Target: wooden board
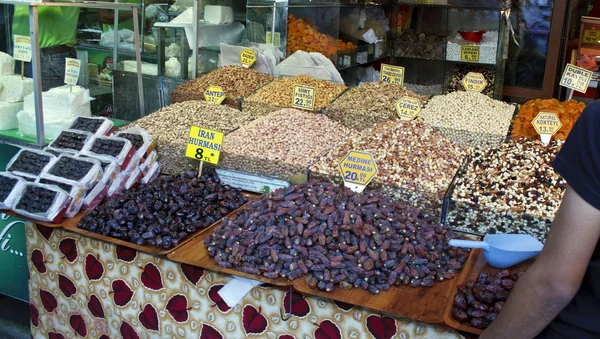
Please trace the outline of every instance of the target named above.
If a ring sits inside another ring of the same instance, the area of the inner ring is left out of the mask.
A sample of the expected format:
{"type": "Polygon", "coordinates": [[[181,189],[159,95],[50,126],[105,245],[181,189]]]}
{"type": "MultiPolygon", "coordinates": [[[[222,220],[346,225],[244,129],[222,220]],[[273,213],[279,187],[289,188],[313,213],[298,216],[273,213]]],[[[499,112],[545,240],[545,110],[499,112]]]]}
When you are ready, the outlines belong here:
{"type": "Polygon", "coordinates": [[[41,225],[46,227],[55,228],[63,227],[63,224],[75,222],[75,224],[79,221],[83,214],[79,214],[72,218],[65,218],[58,224],[47,222],[35,220],[18,214],[11,210],[1,210],[2,213],[19,218],[20,218],[38,225],[41,225]]]}
{"type": "MultiPolygon", "coordinates": [[[[454,296],[456,294],[458,285],[466,283],[471,280],[474,281],[482,270],[490,275],[498,273],[501,270],[488,265],[484,257],[482,249],[477,249],[472,251],[472,255],[475,259],[474,265],[470,265],[470,271],[466,272],[457,279],[450,293],[449,299],[444,314],[444,323],[449,326],[455,329],[466,332],[479,335],[483,332],[483,330],[475,328],[465,323],[461,323],[453,318],[451,312],[452,312],[454,296]]],[[[530,267],[535,260],[535,258],[533,258],[507,269],[511,272],[519,268],[525,270],[530,267]]]]}
{"type": "MultiPolygon", "coordinates": [[[[169,249],[165,249],[159,246],[138,245],[127,241],[111,237],[76,227],[79,220],[76,222],[67,222],[62,224],[64,228],[72,232],[84,235],[88,237],[97,239],[118,245],[134,249],[146,253],[158,255],[166,255],[183,246],[192,241],[218,224],[222,221],[220,220],[207,227],[197,231],[183,239],[178,245],[169,249]]],[[[248,197],[248,202],[237,209],[231,212],[224,217],[230,217],[245,206],[250,201],[258,197],[260,195],[242,192],[242,194],[248,197]]]]}
{"type": "Polygon", "coordinates": [[[270,279],[262,276],[245,273],[232,268],[224,268],[218,265],[214,259],[209,256],[208,251],[204,244],[204,239],[210,235],[212,231],[211,232],[207,232],[197,237],[192,241],[188,242],[185,246],[181,246],[176,250],[167,255],[170,260],[223,273],[242,277],[270,284],[276,286],[280,286],[284,287],[293,285],[297,281],[305,279],[302,277],[292,281],[283,278],[277,279],[270,279]]]}
{"type": "Polygon", "coordinates": [[[471,271],[476,259],[472,250],[463,267],[453,279],[435,283],[434,287],[427,287],[414,288],[403,285],[399,287],[393,286],[388,290],[375,295],[361,288],[354,288],[345,290],[336,285],[332,293],[310,288],[303,277],[294,284],[294,288],[301,293],[322,297],[394,315],[430,323],[441,323],[447,305],[450,301],[453,289],[456,285],[455,281],[471,271]]]}

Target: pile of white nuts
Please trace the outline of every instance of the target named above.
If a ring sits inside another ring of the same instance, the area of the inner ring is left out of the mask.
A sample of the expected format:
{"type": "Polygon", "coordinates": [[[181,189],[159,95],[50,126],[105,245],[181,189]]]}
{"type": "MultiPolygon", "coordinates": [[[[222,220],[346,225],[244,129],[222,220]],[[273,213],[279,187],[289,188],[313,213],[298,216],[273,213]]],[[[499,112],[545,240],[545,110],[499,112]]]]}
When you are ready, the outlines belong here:
{"type": "Polygon", "coordinates": [[[476,152],[466,171],[459,179],[452,195],[451,207],[447,219],[449,225],[458,230],[483,234],[506,233],[527,233],[543,241],[548,231],[566,188],[566,181],[552,169],[551,163],[562,145],[563,141],[554,141],[547,147],[542,146],[539,141],[520,139],[482,152],[476,152]]]}
{"type": "Polygon", "coordinates": [[[465,147],[485,147],[498,145],[506,139],[515,110],[515,106],[488,97],[476,92],[461,92],[452,92],[443,96],[434,96],[417,117],[418,121],[424,122],[437,128],[452,140],[465,147]]]}
{"type": "Polygon", "coordinates": [[[496,64],[498,37],[498,32],[494,31],[489,31],[484,34],[480,43],[474,43],[463,39],[460,34],[457,34],[455,38],[448,42],[446,53],[446,59],[453,61],[461,61],[461,46],[470,45],[474,45],[479,46],[479,59],[478,63],[489,64],[496,64]]]}

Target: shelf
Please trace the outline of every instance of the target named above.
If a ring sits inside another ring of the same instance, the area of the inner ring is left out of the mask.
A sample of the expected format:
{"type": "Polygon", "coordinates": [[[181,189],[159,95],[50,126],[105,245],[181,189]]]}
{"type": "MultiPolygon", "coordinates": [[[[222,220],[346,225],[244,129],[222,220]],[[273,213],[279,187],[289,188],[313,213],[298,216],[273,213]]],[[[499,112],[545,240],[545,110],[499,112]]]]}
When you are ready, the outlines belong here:
{"type": "MultiPolygon", "coordinates": [[[[86,50],[91,51],[106,52],[112,55],[113,51],[114,51],[112,47],[106,47],[98,45],[83,43],[75,45],[75,50],[86,50]]],[[[151,62],[158,62],[158,54],[144,54],[148,52],[141,52],[141,57],[142,61],[151,62]]],[[[135,51],[129,51],[117,50],[118,55],[132,58],[136,58],[135,51]]]]}

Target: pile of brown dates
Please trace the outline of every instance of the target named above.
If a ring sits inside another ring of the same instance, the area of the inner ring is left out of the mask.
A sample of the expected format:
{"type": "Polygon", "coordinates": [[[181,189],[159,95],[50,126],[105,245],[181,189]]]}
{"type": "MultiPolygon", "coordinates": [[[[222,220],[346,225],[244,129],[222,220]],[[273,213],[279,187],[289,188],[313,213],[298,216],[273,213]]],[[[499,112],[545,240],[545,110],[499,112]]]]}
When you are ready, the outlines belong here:
{"type": "Polygon", "coordinates": [[[117,196],[109,199],[81,219],[77,227],[87,230],[120,239],[140,245],[158,246],[167,249],[177,246],[183,239],[199,230],[204,229],[247,202],[248,198],[240,194],[240,190],[232,188],[221,184],[218,177],[213,169],[205,169],[201,178],[196,178],[196,172],[188,172],[178,175],[160,177],[148,185],[141,185],[133,190],[125,191],[117,196]]]}
{"type": "Polygon", "coordinates": [[[468,256],[468,251],[448,246],[448,241],[454,237],[454,233],[420,210],[375,192],[359,193],[328,183],[309,182],[278,190],[250,203],[231,218],[225,218],[222,223],[205,241],[208,252],[220,266],[274,279],[285,278],[293,280],[304,275],[310,287],[331,292],[337,283],[343,288],[361,287],[375,294],[387,290],[393,285],[433,286],[435,282],[453,278],[468,256]]]}
{"type": "Polygon", "coordinates": [[[511,291],[519,277],[524,273],[522,269],[517,269],[511,273],[507,270],[503,270],[494,275],[489,275],[484,272],[480,272],[476,280],[464,284],[458,285],[458,293],[455,294],[452,315],[454,319],[464,323],[468,323],[472,326],[479,329],[486,329],[502,309],[511,291]]]}

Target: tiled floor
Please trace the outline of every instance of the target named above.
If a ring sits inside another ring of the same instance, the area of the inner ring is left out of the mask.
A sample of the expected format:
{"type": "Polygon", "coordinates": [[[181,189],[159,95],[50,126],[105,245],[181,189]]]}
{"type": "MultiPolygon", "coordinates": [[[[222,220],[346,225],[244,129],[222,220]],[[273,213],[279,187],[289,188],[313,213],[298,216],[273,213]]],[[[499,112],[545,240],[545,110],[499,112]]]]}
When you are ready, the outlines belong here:
{"type": "Polygon", "coordinates": [[[29,308],[27,303],[8,297],[0,295],[0,338],[5,339],[23,339],[30,338],[29,321],[29,308]]]}

